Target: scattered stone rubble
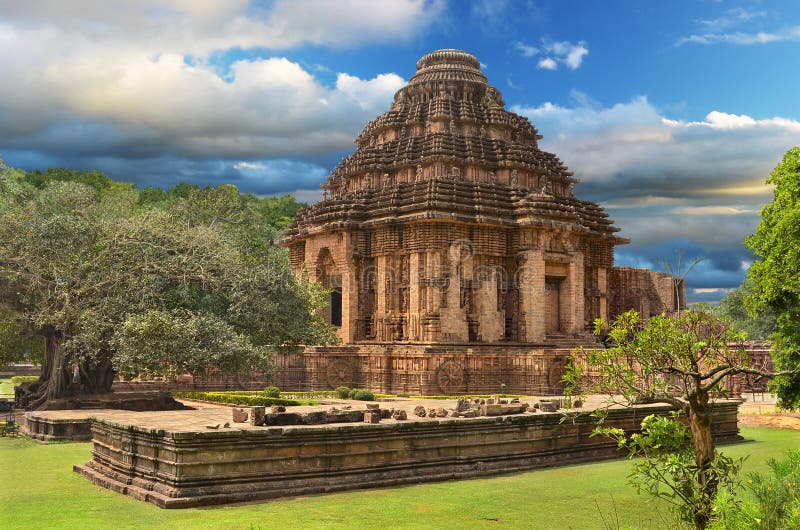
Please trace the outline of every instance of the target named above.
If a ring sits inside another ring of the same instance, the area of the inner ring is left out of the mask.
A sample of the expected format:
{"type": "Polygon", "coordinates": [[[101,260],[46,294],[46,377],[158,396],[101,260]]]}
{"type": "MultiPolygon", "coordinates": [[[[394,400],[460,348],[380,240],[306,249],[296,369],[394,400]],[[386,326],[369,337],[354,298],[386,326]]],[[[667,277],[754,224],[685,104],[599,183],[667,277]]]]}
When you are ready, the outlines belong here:
{"type": "MultiPolygon", "coordinates": [[[[408,421],[408,414],[406,410],[391,408],[382,408],[380,403],[367,403],[364,408],[353,408],[352,404],[339,407],[333,406],[323,411],[297,412],[287,412],[284,406],[265,407],[261,406],[252,406],[249,411],[244,408],[232,408],[233,423],[247,423],[256,426],[319,425],[337,423],[362,423],[375,424],[383,420],[408,421]]],[[[474,418],[484,416],[489,417],[542,412],[556,412],[562,408],[562,399],[541,399],[532,405],[517,398],[505,399],[495,395],[488,398],[459,398],[451,409],[440,406],[428,407],[417,405],[412,412],[418,418],[474,418]]],[[[216,425],[208,425],[209,429],[220,428],[216,425]]]]}

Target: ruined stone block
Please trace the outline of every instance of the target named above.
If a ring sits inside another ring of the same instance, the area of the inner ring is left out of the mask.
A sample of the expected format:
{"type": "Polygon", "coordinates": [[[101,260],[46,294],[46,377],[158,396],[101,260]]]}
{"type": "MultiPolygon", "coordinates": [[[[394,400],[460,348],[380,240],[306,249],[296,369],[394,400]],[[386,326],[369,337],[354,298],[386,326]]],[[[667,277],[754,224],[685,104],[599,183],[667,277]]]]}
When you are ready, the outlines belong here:
{"type": "Polygon", "coordinates": [[[232,419],[234,423],[247,423],[249,415],[245,409],[241,408],[232,408],[232,419]]]}
{"type": "Polygon", "coordinates": [[[251,406],[250,420],[250,424],[256,426],[260,426],[264,424],[265,410],[266,410],[264,406],[251,406]]]}
{"type": "Polygon", "coordinates": [[[407,420],[407,414],[405,410],[394,410],[392,413],[391,418],[400,421],[407,420]]]}
{"type": "Polygon", "coordinates": [[[364,423],[375,424],[379,423],[381,418],[379,413],[375,412],[365,412],[363,418],[364,423]]]}

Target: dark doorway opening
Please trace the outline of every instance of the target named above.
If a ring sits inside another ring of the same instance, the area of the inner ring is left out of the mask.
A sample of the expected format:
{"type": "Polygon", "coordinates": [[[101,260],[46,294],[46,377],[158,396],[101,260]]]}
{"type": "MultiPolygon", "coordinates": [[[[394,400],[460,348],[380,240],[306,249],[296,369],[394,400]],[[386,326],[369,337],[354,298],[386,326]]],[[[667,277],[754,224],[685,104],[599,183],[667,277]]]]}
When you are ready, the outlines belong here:
{"type": "Polygon", "coordinates": [[[331,322],[330,322],[333,326],[342,327],[342,295],[341,291],[333,290],[330,296],[330,308],[331,322]]]}

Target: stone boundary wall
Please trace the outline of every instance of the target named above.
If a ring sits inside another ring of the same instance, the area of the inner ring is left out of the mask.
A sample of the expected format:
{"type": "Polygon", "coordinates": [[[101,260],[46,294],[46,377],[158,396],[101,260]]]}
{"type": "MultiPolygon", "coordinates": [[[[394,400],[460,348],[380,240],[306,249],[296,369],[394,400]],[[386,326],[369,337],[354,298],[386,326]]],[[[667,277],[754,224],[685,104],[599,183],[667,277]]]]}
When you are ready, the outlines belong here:
{"type": "MultiPolygon", "coordinates": [[[[365,488],[465,478],[604,459],[622,456],[613,441],[601,437],[589,438],[596,421],[586,414],[564,422],[562,413],[541,413],[485,418],[312,427],[282,427],[204,432],[166,432],[92,419],[93,459],[73,469],[98,485],[165,508],[180,508],[365,488]]],[[[666,414],[672,409],[662,404],[611,410],[606,424],[634,432],[647,414],[666,414]]],[[[738,401],[715,403],[714,431],[717,442],[740,440],[737,425],[738,401]]]]}

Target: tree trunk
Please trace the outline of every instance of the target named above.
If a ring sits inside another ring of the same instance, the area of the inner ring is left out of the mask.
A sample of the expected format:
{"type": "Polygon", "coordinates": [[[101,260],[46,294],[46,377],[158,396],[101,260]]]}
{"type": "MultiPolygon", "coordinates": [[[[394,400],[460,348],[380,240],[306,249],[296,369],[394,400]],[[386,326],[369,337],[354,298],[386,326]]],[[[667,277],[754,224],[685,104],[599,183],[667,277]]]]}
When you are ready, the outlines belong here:
{"type": "Polygon", "coordinates": [[[708,401],[708,396],[704,395],[690,401],[687,412],[688,423],[691,431],[698,472],[697,481],[698,504],[695,508],[695,528],[699,530],[705,529],[710,522],[712,503],[716,496],[718,487],[718,480],[711,470],[715,455],[711,425],[712,421],[708,401]]]}
{"type": "Polygon", "coordinates": [[[106,393],[111,392],[113,381],[116,374],[111,363],[111,355],[102,355],[99,359],[84,361],[80,366],[80,383],[82,392],[91,394],[106,393]]]}
{"type": "Polygon", "coordinates": [[[17,405],[28,410],[35,410],[41,408],[47,401],[64,397],[70,394],[72,390],[72,376],[62,344],[63,340],[62,334],[49,326],[42,330],[44,341],[44,358],[41,375],[38,381],[27,387],[19,399],[17,405]]]}

